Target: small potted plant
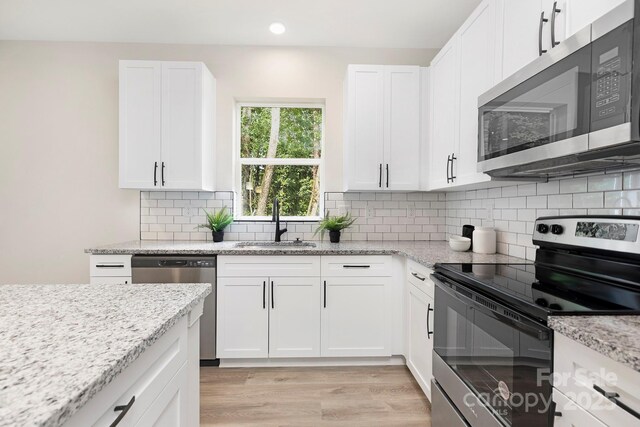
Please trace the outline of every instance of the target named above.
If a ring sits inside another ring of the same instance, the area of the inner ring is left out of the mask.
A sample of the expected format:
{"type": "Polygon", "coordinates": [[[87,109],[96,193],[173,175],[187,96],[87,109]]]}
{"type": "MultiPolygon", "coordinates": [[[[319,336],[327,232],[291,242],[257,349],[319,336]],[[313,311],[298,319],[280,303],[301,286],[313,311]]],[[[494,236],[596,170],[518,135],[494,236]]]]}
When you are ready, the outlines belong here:
{"type": "Polygon", "coordinates": [[[213,241],[216,242],[222,242],[224,239],[224,229],[233,222],[233,216],[227,212],[226,207],[223,207],[222,209],[214,213],[210,213],[205,210],[205,212],[207,219],[207,223],[198,225],[197,228],[206,228],[212,231],[213,241]]]}
{"type": "Polygon", "coordinates": [[[328,211],[324,218],[319,223],[315,235],[319,232],[321,233],[321,238],[324,238],[324,234],[327,230],[329,233],[331,243],[339,243],[340,241],[341,231],[351,226],[357,219],[353,218],[349,212],[344,215],[338,216],[331,216],[328,211]]]}

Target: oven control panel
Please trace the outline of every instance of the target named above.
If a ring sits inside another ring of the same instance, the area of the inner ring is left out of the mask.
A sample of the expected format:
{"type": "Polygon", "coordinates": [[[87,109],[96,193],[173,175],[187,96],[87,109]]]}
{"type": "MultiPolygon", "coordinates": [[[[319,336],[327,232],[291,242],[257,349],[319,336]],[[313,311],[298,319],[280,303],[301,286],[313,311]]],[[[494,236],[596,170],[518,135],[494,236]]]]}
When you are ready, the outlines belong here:
{"type": "Polygon", "coordinates": [[[542,246],[546,244],[559,244],[567,246],[590,248],[624,252],[628,252],[640,254],[640,217],[606,217],[586,216],[584,217],[549,217],[539,218],[535,224],[533,236],[534,244],[542,246]]]}

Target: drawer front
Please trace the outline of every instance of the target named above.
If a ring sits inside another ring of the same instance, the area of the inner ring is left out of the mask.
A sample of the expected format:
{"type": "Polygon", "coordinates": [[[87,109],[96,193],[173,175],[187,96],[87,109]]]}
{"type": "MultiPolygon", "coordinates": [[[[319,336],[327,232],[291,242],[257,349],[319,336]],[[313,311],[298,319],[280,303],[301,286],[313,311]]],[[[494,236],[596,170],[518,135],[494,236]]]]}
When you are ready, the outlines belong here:
{"type": "Polygon", "coordinates": [[[267,277],[271,276],[286,277],[295,277],[320,276],[320,256],[299,256],[269,255],[267,256],[219,256],[217,259],[218,277],[267,277]]]}
{"type": "Polygon", "coordinates": [[[94,285],[101,284],[131,284],[132,282],[131,277],[109,276],[90,276],[90,284],[94,285]]]}
{"type": "Polygon", "coordinates": [[[187,316],[185,316],[155,343],[141,354],[136,361],[119,374],[112,382],[99,392],[66,423],[66,427],[85,426],[110,426],[118,416],[119,412],[113,411],[115,407],[131,404],[120,425],[134,425],[147,410],[179,370],[187,361],[187,316]]]}
{"type": "Polygon", "coordinates": [[[407,281],[432,297],[434,296],[434,290],[435,286],[430,276],[434,271],[411,260],[407,260],[406,271],[407,277],[406,275],[407,281]]]}
{"type": "Polygon", "coordinates": [[[554,386],[567,397],[586,407],[585,409],[605,424],[614,426],[640,425],[640,419],[633,415],[632,410],[640,414],[640,373],[605,356],[563,335],[554,333],[554,386]],[[617,393],[617,400],[623,405],[628,406],[631,411],[627,410],[602,396],[606,392],[617,393]]]}
{"type": "Polygon", "coordinates": [[[388,277],[392,275],[392,257],[387,255],[361,256],[343,255],[345,256],[321,256],[322,267],[321,270],[323,277],[388,277]]]}
{"type": "Polygon", "coordinates": [[[90,260],[90,276],[106,276],[131,277],[131,255],[91,255],[90,260]]]}
{"type": "Polygon", "coordinates": [[[585,426],[594,427],[607,427],[595,417],[567,397],[555,388],[553,390],[553,401],[556,403],[553,427],[581,427],[585,426]]]}

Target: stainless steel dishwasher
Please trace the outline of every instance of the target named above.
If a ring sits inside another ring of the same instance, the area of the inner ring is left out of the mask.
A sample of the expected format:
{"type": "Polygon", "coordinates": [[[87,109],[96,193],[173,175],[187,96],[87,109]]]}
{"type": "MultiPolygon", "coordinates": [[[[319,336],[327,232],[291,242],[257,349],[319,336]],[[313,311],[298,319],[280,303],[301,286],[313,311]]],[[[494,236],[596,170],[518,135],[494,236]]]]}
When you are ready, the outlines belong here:
{"type": "Polygon", "coordinates": [[[200,322],[200,355],[201,365],[218,365],[219,361],[216,357],[216,256],[155,256],[137,255],[132,257],[132,283],[211,283],[213,288],[211,294],[204,300],[204,310],[200,322]]]}

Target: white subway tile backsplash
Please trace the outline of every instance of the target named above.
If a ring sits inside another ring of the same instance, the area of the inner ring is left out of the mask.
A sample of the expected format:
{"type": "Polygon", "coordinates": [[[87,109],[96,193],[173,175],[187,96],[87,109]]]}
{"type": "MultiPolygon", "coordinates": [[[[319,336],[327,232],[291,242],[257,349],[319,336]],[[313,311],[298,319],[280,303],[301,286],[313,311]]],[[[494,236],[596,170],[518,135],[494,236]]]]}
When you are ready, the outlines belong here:
{"type": "Polygon", "coordinates": [[[548,195],[548,208],[554,209],[561,208],[571,208],[573,205],[573,196],[569,194],[563,194],[559,195],[548,195]]]}
{"type": "Polygon", "coordinates": [[[615,174],[611,175],[597,175],[588,177],[588,192],[602,191],[606,191],[621,190],[623,181],[622,174],[615,174]]]}
{"type": "Polygon", "coordinates": [[[634,171],[630,172],[625,172],[623,175],[623,189],[627,190],[634,189],[640,189],[640,171],[634,171]]]}
{"type": "Polygon", "coordinates": [[[604,205],[607,208],[636,208],[640,207],[640,190],[629,190],[627,191],[623,191],[605,192],[604,205]]]}
{"type": "MultiPolygon", "coordinates": [[[[325,193],[325,209],[342,209],[351,213],[356,219],[356,223],[341,236],[345,240],[428,240],[445,238],[447,211],[446,197],[437,193],[383,193],[325,193]],[[374,217],[367,218],[368,211],[373,212],[374,217]]],[[[205,222],[204,210],[218,210],[225,206],[232,211],[234,196],[232,192],[165,192],[163,197],[151,192],[141,192],[140,205],[141,239],[212,240],[209,230],[198,229],[197,225],[205,222]]],[[[243,221],[232,224],[226,231],[225,240],[272,240],[275,228],[271,222],[259,222],[243,221]]],[[[306,240],[319,240],[321,235],[315,234],[316,224],[309,222],[284,222],[289,231],[282,238],[294,241],[296,237],[306,240]]],[[[471,209],[466,213],[475,214],[475,210],[471,209]]]]}
{"type": "Polygon", "coordinates": [[[587,192],[588,188],[587,184],[587,180],[586,176],[581,178],[566,179],[560,181],[560,193],[576,193],[587,192]]]}
{"type": "MultiPolygon", "coordinates": [[[[356,219],[356,223],[341,236],[344,241],[446,240],[452,234],[461,234],[462,224],[496,227],[499,253],[535,259],[535,250],[531,238],[536,218],[544,216],[565,215],[640,215],[640,171],[555,180],[544,183],[525,183],[492,188],[442,193],[415,192],[411,193],[372,192],[362,193],[326,193],[325,198],[325,209],[349,211],[356,219]]],[[[146,240],[211,240],[211,233],[195,227],[205,221],[203,209],[216,210],[226,207],[233,211],[234,197],[232,192],[147,192],[140,192],[140,238],[146,240]]],[[[272,240],[275,227],[274,223],[245,221],[232,224],[226,232],[225,240],[272,240]]],[[[319,240],[321,235],[314,233],[317,224],[310,222],[284,222],[289,231],[282,238],[289,239],[319,240]]]]}
{"type": "Polygon", "coordinates": [[[595,192],[593,193],[581,193],[573,195],[573,208],[603,208],[604,198],[602,192],[595,192]]]}

